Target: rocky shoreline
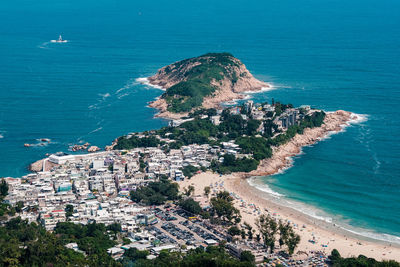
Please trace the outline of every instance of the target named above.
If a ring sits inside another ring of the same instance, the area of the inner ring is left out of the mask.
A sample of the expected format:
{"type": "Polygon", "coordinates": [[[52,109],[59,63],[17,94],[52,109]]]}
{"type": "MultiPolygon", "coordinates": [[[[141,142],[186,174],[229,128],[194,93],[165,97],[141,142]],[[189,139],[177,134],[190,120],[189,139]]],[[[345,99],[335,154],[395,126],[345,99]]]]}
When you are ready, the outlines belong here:
{"type": "Polygon", "coordinates": [[[275,174],[282,170],[291,166],[292,162],[292,157],[298,155],[301,151],[302,147],[314,144],[332,133],[336,133],[341,131],[353,120],[357,118],[357,115],[343,110],[339,110],[335,112],[327,113],[322,126],[313,128],[306,128],[303,134],[296,134],[289,142],[278,147],[273,148],[273,153],[272,157],[261,161],[257,169],[249,173],[242,174],[243,179],[253,176],[263,176],[275,174]]]}

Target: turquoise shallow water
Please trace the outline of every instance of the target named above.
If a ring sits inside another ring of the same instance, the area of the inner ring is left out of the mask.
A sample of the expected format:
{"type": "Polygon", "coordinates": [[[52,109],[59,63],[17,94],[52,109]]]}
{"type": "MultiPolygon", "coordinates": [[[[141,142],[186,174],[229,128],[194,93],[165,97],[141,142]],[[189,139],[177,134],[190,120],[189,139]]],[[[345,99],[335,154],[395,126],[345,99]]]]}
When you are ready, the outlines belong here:
{"type": "Polygon", "coordinates": [[[297,105],[307,104],[328,110],[344,109],[367,116],[368,120],[348,128],[343,132],[304,150],[304,154],[295,159],[294,166],[282,174],[262,179],[271,189],[284,195],[286,199],[316,207],[329,217],[359,228],[400,236],[400,143],[398,137],[400,130],[400,66],[400,31],[399,2],[394,0],[374,1],[311,0],[303,1],[203,1],[147,1],[107,0],[89,1],[65,0],[55,1],[5,0],[0,7],[0,132],[0,176],[18,176],[27,173],[26,166],[49,152],[66,151],[69,144],[84,141],[101,146],[111,143],[114,138],[127,132],[159,128],[167,122],[152,118],[156,111],[146,107],[146,103],[159,95],[161,91],[135,83],[136,78],[149,76],[159,68],[174,61],[212,51],[228,51],[243,61],[256,77],[276,84],[276,90],[254,95],[255,100],[264,101],[272,98],[297,105]],[[52,138],[54,143],[46,147],[23,148],[23,143],[35,143],[36,138],[52,138]],[[61,34],[71,42],[64,44],[52,44],[47,42],[61,34]]]}

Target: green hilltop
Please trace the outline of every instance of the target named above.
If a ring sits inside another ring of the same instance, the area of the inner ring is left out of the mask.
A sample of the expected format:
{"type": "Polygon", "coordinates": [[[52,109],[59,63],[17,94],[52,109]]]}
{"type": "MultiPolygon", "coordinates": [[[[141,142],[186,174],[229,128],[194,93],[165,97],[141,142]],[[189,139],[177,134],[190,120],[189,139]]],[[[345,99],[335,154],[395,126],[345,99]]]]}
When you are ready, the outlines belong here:
{"type": "MultiPolygon", "coordinates": [[[[201,106],[203,101],[204,97],[211,95],[218,89],[215,83],[227,78],[234,84],[238,79],[238,70],[243,64],[230,53],[208,53],[201,56],[187,59],[169,65],[161,69],[158,74],[161,72],[169,79],[173,79],[181,81],[168,88],[161,98],[166,100],[168,106],[167,110],[176,113],[191,111],[193,108],[201,106]]],[[[247,73],[241,73],[242,77],[247,73]]]]}

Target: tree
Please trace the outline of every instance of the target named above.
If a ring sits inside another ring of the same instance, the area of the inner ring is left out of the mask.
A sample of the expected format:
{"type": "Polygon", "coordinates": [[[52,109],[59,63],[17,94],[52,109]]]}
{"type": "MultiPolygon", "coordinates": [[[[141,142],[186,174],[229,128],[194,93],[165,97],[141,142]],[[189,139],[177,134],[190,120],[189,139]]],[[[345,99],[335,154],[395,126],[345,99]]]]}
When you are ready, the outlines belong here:
{"type": "Polygon", "coordinates": [[[244,229],[243,228],[240,232],[241,238],[244,239],[246,238],[246,233],[244,229]]]}
{"type": "Polygon", "coordinates": [[[181,208],[193,214],[199,214],[202,212],[202,208],[201,208],[200,204],[191,198],[188,198],[184,200],[181,200],[178,204],[181,208]]]}
{"type": "Polygon", "coordinates": [[[240,255],[240,261],[243,262],[247,262],[254,263],[255,261],[255,256],[250,252],[252,251],[242,251],[240,255]]]}
{"type": "Polygon", "coordinates": [[[366,267],[400,267],[399,263],[393,260],[380,262],[372,258],[367,258],[367,257],[363,255],[359,255],[358,257],[342,258],[339,252],[335,249],[333,249],[329,258],[331,261],[331,265],[335,267],[351,267],[355,266],[366,267]]]}
{"type": "Polygon", "coordinates": [[[187,177],[189,180],[199,169],[195,167],[192,165],[188,165],[186,166],[182,169],[182,171],[185,177],[187,177]]]}
{"type": "Polygon", "coordinates": [[[288,248],[288,252],[291,256],[294,252],[294,251],[300,242],[300,236],[297,234],[293,232],[295,231],[291,228],[290,227],[289,236],[289,237],[286,243],[286,244],[288,248]]]}
{"type": "Polygon", "coordinates": [[[210,186],[206,186],[205,188],[204,186],[204,194],[208,197],[211,190],[210,186]]]}
{"type": "Polygon", "coordinates": [[[116,238],[117,234],[121,232],[122,230],[122,228],[120,223],[113,223],[109,225],[105,228],[110,231],[114,234],[114,238],[116,238]]]}
{"type": "Polygon", "coordinates": [[[292,227],[289,222],[285,223],[283,223],[280,219],[279,224],[279,233],[280,237],[279,238],[279,242],[280,246],[286,245],[288,248],[288,253],[291,255],[294,251],[300,241],[300,236],[295,233],[292,227]]]}
{"type": "Polygon", "coordinates": [[[217,215],[217,217],[223,221],[231,223],[232,220],[235,220],[241,217],[240,214],[239,210],[236,209],[233,204],[233,199],[227,191],[221,191],[223,192],[218,192],[216,197],[211,198],[210,202],[212,215],[217,215]]]}
{"type": "Polygon", "coordinates": [[[8,193],[9,187],[7,183],[4,178],[1,180],[0,187],[0,200],[4,199],[4,197],[6,197],[8,193]]]}
{"type": "Polygon", "coordinates": [[[246,129],[247,131],[247,135],[253,135],[257,133],[257,130],[261,123],[259,120],[248,120],[246,129]]]}
{"type": "Polygon", "coordinates": [[[262,236],[265,245],[269,248],[272,253],[275,247],[276,235],[278,231],[278,223],[269,214],[267,215],[262,214],[256,221],[256,224],[262,236]]]}
{"type": "Polygon", "coordinates": [[[247,233],[249,241],[250,240],[254,239],[253,238],[253,231],[250,229],[248,229],[248,233],[247,233]]]}
{"type": "MultiPolygon", "coordinates": [[[[12,219],[4,225],[0,227],[0,266],[97,266],[94,264],[90,264],[88,259],[82,254],[66,248],[61,237],[53,233],[47,232],[42,226],[26,221],[18,217],[12,219]]],[[[108,266],[116,265],[114,260],[104,251],[105,255],[114,263],[108,266]]]]}
{"type": "Polygon", "coordinates": [[[18,201],[16,204],[15,208],[16,212],[19,212],[17,213],[21,212],[24,207],[24,202],[22,201],[18,201]]]}
{"type": "Polygon", "coordinates": [[[241,233],[240,229],[236,226],[231,226],[228,230],[228,234],[229,234],[233,237],[241,234],[241,233]]]}
{"type": "Polygon", "coordinates": [[[189,196],[193,194],[191,193],[194,193],[195,189],[195,187],[191,185],[190,185],[186,188],[185,189],[185,195],[189,196]]]}
{"type": "Polygon", "coordinates": [[[217,163],[219,162],[212,162],[211,165],[212,170],[218,172],[222,173],[239,172],[249,172],[253,170],[258,169],[257,168],[259,161],[253,158],[247,158],[247,157],[236,159],[234,155],[229,154],[225,154],[223,158],[225,159],[222,164],[217,163]]]}
{"type": "Polygon", "coordinates": [[[329,255],[329,259],[333,262],[338,262],[341,258],[341,256],[338,250],[337,249],[333,249],[330,256],[329,255]]]}
{"type": "Polygon", "coordinates": [[[142,259],[146,259],[147,255],[149,255],[149,252],[147,250],[141,251],[135,248],[129,248],[129,249],[125,251],[123,257],[129,260],[135,260],[142,259]]]}
{"type": "Polygon", "coordinates": [[[166,200],[177,200],[179,197],[178,192],[179,194],[179,186],[177,183],[173,183],[167,179],[160,178],[160,181],[156,182],[150,182],[147,186],[143,186],[136,189],[136,191],[131,191],[130,196],[132,200],[139,203],[139,202],[143,203],[147,205],[157,205],[164,204],[166,200]]]}
{"type": "Polygon", "coordinates": [[[65,208],[66,216],[67,217],[71,217],[73,213],[74,209],[73,205],[69,204],[67,204],[65,208]]]}

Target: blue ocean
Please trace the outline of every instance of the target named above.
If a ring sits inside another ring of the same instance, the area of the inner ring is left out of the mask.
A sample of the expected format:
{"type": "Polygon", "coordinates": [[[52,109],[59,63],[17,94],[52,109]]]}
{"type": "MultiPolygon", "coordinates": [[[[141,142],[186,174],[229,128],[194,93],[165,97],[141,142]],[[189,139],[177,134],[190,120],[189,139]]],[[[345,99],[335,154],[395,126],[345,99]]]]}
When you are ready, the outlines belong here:
{"type": "Polygon", "coordinates": [[[47,152],[67,151],[71,144],[86,142],[103,147],[119,136],[129,132],[156,129],[167,124],[165,120],[152,118],[156,111],[147,107],[147,103],[163,92],[138,83],[136,79],[154,74],[159,68],[172,62],[210,52],[230,52],[243,61],[251,72],[258,78],[274,85],[274,90],[252,95],[257,102],[274,100],[297,105],[306,104],[329,111],[341,109],[364,115],[365,120],[348,127],[342,132],[303,150],[303,154],[295,158],[292,167],[280,174],[269,177],[258,178],[258,182],[286,200],[315,211],[316,215],[331,219],[366,235],[394,241],[400,234],[400,86],[400,2],[396,0],[334,0],[206,1],[64,0],[3,0],[0,9],[0,175],[17,177],[28,173],[27,164],[44,157],[47,152]],[[24,147],[24,143],[39,144],[41,138],[49,138],[53,141],[45,146],[24,147]],[[60,34],[70,42],[60,44],[50,43],[60,34]]]}

